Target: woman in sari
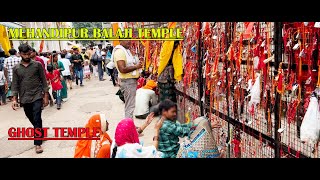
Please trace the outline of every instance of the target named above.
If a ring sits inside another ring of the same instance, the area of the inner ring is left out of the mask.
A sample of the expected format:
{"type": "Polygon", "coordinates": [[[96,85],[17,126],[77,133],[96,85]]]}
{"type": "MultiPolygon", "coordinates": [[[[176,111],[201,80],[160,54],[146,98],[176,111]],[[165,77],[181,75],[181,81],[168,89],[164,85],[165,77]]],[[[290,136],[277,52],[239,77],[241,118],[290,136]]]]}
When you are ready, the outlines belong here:
{"type": "MultiPolygon", "coordinates": [[[[55,69],[59,69],[60,71],[60,73],[65,70],[63,63],[60,61],[58,61],[58,55],[59,54],[55,53],[53,55],[52,53],[52,58],[50,62],[47,63],[49,64],[53,63],[52,64],[54,68],[55,69]]],[[[61,90],[61,98],[63,99],[67,98],[67,86],[66,82],[64,78],[62,78],[61,81],[63,88],[61,90]]]]}
{"type": "MultiPolygon", "coordinates": [[[[116,129],[115,136],[115,141],[112,145],[112,158],[159,158],[163,157],[161,152],[157,150],[159,141],[159,130],[162,126],[164,119],[160,119],[156,124],[154,128],[155,132],[154,133],[153,141],[153,145],[145,147],[141,145],[138,136],[139,138],[139,133],[143,132],[138,127],[138,133],[136,128],[132,119],[128,118],[126,118],[119,122],[116,129]]],[[[151,122],[153,118],[150,121],[150,114],[147,118],[147,122],[151,122]]]]}
{"type": "MultiPolygon", "coordinates": [[[[95,136],[93,133],[95,129],[99,134],[100,139],[96,141],[95,149],[93,155],[91,150],[92,144],[92,140],[78,140],[76,146],[74,158],[88,158],[92,157],[99,158],[109,158],[110,156],[110,146],[112,142],[112,141],[110,137],[107,133],[109,124],[106,119],[104,114],[94,114],[89,120],[85,127],[85,128],[89,128],[89,136],[91,137],[95,136]]],[[[81,137],[86,138],[86,133],[82,133],[81,137]]]]}
{"type": "Polygon", "coordinates": [[[165,41],[162,46],[162,48],[160,54],[160,62],[158,70],[158,85],[160,97],[160,102],[166,100],[164,99],[169,99],[174,102],[177,102],[176,98],[175,89],[175,83],[176,81],[180,81],[182,78],[182,73],[183,73],[181,48],[179,42],[180,41],[165,41]]]}

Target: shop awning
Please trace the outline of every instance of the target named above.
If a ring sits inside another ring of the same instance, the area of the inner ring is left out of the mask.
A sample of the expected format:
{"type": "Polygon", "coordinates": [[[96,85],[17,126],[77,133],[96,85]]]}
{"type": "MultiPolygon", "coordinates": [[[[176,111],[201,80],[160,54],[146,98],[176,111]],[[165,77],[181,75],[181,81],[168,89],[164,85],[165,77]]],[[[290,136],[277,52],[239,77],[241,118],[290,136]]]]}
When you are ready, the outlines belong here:
{"type": "Polygon", "coordinates": [[[21,28],[25,26],[16,22],[0,22],[0,25],[7,26],[5,27],[12,28],[21,28]]]}

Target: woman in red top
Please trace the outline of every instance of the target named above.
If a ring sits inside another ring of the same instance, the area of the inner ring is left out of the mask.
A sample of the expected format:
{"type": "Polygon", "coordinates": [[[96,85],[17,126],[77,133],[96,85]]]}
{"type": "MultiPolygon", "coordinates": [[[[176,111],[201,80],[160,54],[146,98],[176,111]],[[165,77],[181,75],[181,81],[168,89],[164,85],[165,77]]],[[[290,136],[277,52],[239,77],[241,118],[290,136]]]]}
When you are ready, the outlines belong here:
{"type": "Polygon", "coordinates": [[[48,71],[46,75],[47,79],[50,81],[52,88],[53,92],[54,90],[56,94],[56,99],[57,109],[60,110],[61,108],[61,99],[62,101],[61,94],[61,89],[63,88],[60,77],[60,72],[57,68],[55,71],[53,67],[51,64],[47,66],[47,69],[48,71]]]}

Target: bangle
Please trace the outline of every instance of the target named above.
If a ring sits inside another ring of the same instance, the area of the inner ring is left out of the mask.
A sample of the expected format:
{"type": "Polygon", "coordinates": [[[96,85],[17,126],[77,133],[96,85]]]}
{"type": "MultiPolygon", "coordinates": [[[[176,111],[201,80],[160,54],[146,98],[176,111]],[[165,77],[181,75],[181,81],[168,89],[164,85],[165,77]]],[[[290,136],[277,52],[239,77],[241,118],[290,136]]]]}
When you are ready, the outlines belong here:
{"type": "Polygon", "coordinates": [[[153,141],[159,141],[159,136],[154,136],[153,139],[153,141]]]}

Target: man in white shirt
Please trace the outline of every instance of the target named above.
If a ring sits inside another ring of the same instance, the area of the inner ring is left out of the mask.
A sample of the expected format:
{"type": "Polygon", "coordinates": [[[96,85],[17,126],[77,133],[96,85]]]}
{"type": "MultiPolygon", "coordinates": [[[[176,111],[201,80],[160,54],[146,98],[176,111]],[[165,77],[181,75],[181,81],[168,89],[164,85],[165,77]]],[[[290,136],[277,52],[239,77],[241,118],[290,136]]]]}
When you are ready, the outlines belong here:
{"type": "Polygon", "coordinates": [[[62,62],[65,69],[65,70],[61,72],[66,82],[67,81],[69,84],[69,88],[72,89],[72,83],[71,72],[70,70],[72,69],[70,60],[64,57],[66,56],[65,54],[61,54],[61,58],[62,59],[58,60],[62,62]]]}
{"type": "Polygon", "coordinates": [[[146,84],[146,85],[141,88],[139,88],[136,92],[135,109],[134,114],[136,118],[141,119],[145,119],[148,115],[150,113],[150,109],[154,109],[153,108],[157,103],[157,97],[154,90],[157,86],[156,82],[153,80],[149,80],[146,84]]]}
{"type": "MultiPolygon", "coordinates": [[[[103,76],[104,74],[102,66],[103,57],[102,44],[100,44],[98,45],[98,49],[96,49],[95,53],[97,54],[98,58],[99,59],[97,63],[98,71],[99,80],[102,81],[106,80],[103,78],[103,76]]],[[[105,52],[104,54],[106,55],[105,52]]]]}
{"type": "MultiPolygon", "coordinates": [[[[71,50],[69,50],[66,54],[65,58],[69,59],[70,60],[73,53],[73,52],[72,48],[71,50]]],[[[63,54],[64,54],[64,53],[63,52],[63,54]]],[[[61,56],[61,58],[62,58],[62,57],[61,56]]]]}

